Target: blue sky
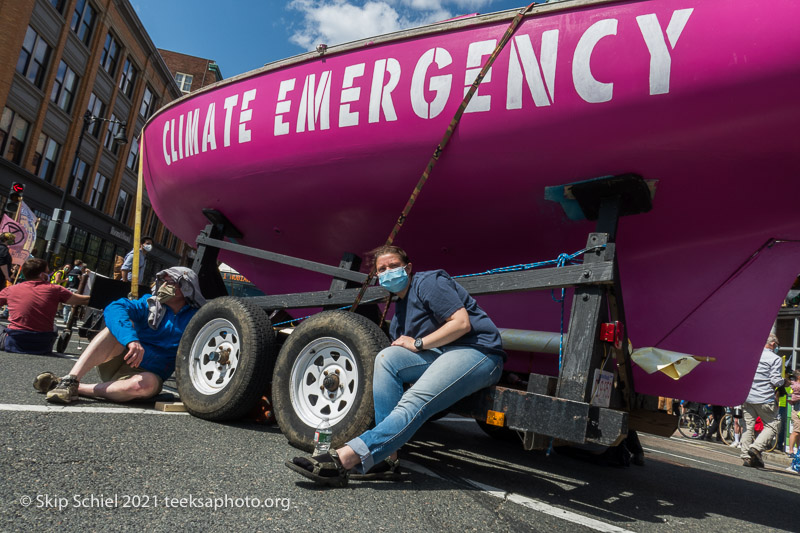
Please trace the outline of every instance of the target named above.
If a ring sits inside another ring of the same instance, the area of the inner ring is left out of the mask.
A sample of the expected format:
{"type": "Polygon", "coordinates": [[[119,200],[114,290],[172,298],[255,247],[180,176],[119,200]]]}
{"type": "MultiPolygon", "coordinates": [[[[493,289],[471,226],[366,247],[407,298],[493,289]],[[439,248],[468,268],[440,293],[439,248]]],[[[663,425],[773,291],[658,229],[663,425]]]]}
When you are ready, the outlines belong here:
{"type": "Polygon", "coordinates": [[[224,0],[130,0],[156,47],[214,60],[225,78],[258,68],[267,63],[312,50],[319,42],[332,45],[421,25],[469,13],[488,13],[525,6],[525,0],[224,0]]]}

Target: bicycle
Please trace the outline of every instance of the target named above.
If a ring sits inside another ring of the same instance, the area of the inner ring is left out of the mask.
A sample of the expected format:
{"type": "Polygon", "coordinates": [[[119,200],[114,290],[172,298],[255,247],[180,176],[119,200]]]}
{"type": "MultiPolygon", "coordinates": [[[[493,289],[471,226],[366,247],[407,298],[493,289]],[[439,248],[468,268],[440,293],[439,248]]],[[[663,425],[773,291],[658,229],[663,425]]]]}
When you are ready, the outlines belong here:
{"type": "Polygon", "coordinates": [[[708,428],[706,420],[711,411],[706,406],[692,403],[685,404],[685,411],[680,415],[679,420],[678,429],[682,436],[686,438],[697,440],[705,438],[708,428]]]}
{"type": "MultiPolygon", "coordinates": [[[[729,412],[724,415],[719,427],[719,434],[724,443],[727,445],[734,441],[734,419],[733,414],[729,412]]],[[[768,452],[774,451],[777,446],[778,440],[777,432],[770,441],[765,451],[768,452]]],[[[761,432],[759,431],[754,434],[756,439],[761,432]]],[[[742,420],[741,424],[743,424],[743,418],[742,420]]]]}

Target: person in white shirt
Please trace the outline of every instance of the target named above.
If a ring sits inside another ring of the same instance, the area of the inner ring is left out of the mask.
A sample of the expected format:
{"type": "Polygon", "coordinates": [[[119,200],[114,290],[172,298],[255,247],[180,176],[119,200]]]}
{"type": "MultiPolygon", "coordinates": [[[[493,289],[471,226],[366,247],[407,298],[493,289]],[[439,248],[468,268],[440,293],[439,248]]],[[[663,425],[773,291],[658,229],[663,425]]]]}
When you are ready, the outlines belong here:
{"type": "Polygon", "coordinates": [[[780,422],[779,413],[775,393],[776,388],[788,385],[789,381],[782,377],[782,359],[776,354],[779,347],[777,336],[771,333],[763,350],[756,371],[751,389],[743,406],[746,429],[741,440],[741,456],[744,466],[751,467],[764,467],[762,453],[766,450],[771,440],[776,434],[780,422]],[[757,416],[761,417],[764,428],[754,442],[754,429],[757,416]]]}

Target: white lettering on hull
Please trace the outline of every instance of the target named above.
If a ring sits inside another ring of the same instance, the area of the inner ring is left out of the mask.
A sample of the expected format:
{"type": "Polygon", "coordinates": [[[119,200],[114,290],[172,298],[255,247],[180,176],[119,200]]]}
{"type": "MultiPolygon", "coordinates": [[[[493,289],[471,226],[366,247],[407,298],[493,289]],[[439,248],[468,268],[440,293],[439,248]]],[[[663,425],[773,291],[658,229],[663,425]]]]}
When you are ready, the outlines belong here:
{"type": "Polygon", "coordinates": [[[394,106],[391,94],[397,86],[400,79],[401,71],[400,63],[395,58],[376,60],[373,76],[370,94],[369,109],[369,123],[375,123],[379,121],[380,117],[380,112],[382,109],[386,121],[397,121],[397,116],[394,106]],[[389,74],[389,79],[384,85],[384,80],[387,73],[389,74]]]}
{"type": "Polygon", "coordinates": [[[298,113],[296,132],[300,133],[304,132],[307,125],[309,131],[314,131],[318,121],[321,130],[325,130],[329,129],[330,99],[331,71],[325,71],[321,74],[319,85],[315,86],[316,74],[311,74],[306,77],[298,113]]]}
{"type": "Polygon", "coordinates": [[[592,74],[590,65],[592,53],[600,40],[608,36],[616,35],[618,21],[614,19],[604,19],[595,23],[583,34],[576,47],[572,64],[573,82],[578,95],[588,103],[601,103],[610,101],[613,96],[613,82],[606,83],[598,81],[592,74]]]}
{"type": "Polygon", "coordinates": [[[554,102],[557,49],[559,30],[547,30],[542,35],[540,53],[540,59],[538,63],[529,35],[518,35],[510,44],[510,58],[508,76],[506,109],[522,109],[523,76],[534,102],[537,107],[548,106],[554,102]]]}
{"type": "MultiPolygon", "coordinates": [[[[458,92],[452,91],[453,75],[460,75],[450,50],[441,46],[425,50],[414,62],[408,95],[395,93],[403,75],[403,66],[398,59],[391,57],[375,59],[370,81],[367,64],[362,62],[304,75],[302,90],[298,90],[297,77],[279,80],[272,137],[330,130],[331,85],[341,77],[336,126],[340,128],[365,125],[358,104],[367,98],[367,124],[398,121],[397,104],[409,106],[415,117],[424,120],[437,118],[458,92]]],[[[613,18],[598,20],[583,31],[571,56],[572,78],[562,76],[560,84],[571,81],[576,93],[583,101],[593,104],[609,102],[614,98],[614,79],[597,79],[592,69],[592,61],[607,65],[612,61],[618,30],[629,37],[631,28],[638,28],[642,38],[640,46],[649,54],[649,96],[669,94],[674,50],[695,9],[673,10],[665,29],[655,13],[639,15],[626,20],[613,18]]],[[[225,95],[210,103],[204,113],[202,135],[198,135],[202,109],[197,108],[165,120],[162,132],[162,153],[167,165],[217,149],[216,123],[216,104],[221,103],[225,111],[222,123],[224,148],[253,141],[263,130],[251,130],[250,125],[257,114],[270,111],[258,104],[256,88],[241,93],[225,95]],[[232,133],[238,110],[238,128],[232,133]]],[[[505,110],[520,110],[532,104],[537,108],[555,105],[557,59],[563,30],[549,29],[540,34],[519,32],[510,42],[498,61],[507,60],[505,110]]],[[[465,95],[487,59],[496,47],[496,39],[467,42],[463,66],[465,95]]],[[[493,96],[502,100],[502,88],[492,82],[492,68],[488,70],[465,112],[476,113],[492,111],[493,96]]],[[[405,68],[411,69],[412,59],[405,68]]]]}
{"type": "Polygon", "coordinates": [[[434,99],[430,103],[426,101],[424,85],[425,78],[430,67],[435,63],[440,71],[452,63],[452,58],[449,52],[443,48],[433,48],[425,52],[417,62],[412,78],[411,87],[411,102],[413,110],[418,117],[425,119],[435,118],[443,111],[449,97],[452,83],[452,74],[432,76],[429,81],[428,90],[435,93],[434,99]]]}
{"type": "MultiPolygon", "coordinates": [[[[669,92],[671,65],[671,56],[663,35],[661,27],[656,14],[647,14],[636,18],[639,27],[651,57],[649,81],[650,95],[665,94],[669,92]]],[[[669,42],[669,48],[674,50],[676,44],[693,10],[689,9],[677,10],[673,13],[666,30],[666,35],[669,42]]]]}

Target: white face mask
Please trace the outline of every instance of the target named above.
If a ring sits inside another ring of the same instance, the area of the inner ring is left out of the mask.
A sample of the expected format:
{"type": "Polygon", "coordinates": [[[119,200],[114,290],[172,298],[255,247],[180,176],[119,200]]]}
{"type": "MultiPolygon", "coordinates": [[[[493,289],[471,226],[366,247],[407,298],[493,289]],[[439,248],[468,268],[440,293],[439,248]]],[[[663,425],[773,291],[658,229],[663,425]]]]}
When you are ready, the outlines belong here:
{"type": "Polygon", "coordinates": [[[147,244],[143,245],[143,250],[146,252],[150,252],[152,249],[152,245],[150,244],[147,244]]]}

